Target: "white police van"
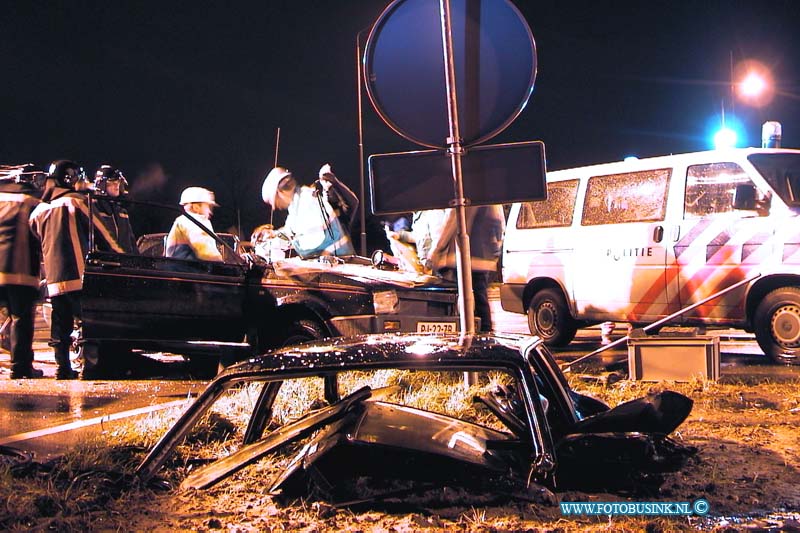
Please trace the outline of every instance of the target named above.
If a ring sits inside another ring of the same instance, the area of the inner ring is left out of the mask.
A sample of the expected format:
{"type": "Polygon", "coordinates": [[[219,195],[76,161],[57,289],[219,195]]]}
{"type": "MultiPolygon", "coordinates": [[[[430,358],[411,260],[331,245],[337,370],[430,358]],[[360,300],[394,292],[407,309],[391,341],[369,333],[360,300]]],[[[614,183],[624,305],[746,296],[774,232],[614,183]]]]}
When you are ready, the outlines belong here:
{"type": "Polygon", "coordinates": [[[619,321],[642,325],[661,319],[746,279],[757,278],[678,317],[681,324],[737,327],[754,333],[763,351],[777,361],[800,364],[800,150],[749,148],[700,152],[612,163],[547,173],[548,200],[515,204],[510,210],[503,251],[501,300],[504,310],[527,314],[530,330],[555,347],[572,341],[578,328],[605,321],[619,321]]]}

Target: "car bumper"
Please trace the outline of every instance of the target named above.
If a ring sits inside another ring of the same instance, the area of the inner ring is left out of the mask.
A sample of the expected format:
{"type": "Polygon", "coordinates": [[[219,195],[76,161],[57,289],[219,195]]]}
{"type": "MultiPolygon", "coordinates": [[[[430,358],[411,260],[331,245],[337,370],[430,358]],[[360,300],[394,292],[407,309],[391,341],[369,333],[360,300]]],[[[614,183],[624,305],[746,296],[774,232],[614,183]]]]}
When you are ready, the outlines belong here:
{"type": "Polygon", "coordinates": [[[359,315],[357,316],[334,317],[328,321],[328,325],[336,335],[347,336],[374,333],[407,332],[434,333],[459,332],[459,318],[455,316],[443,316],[437,317],[406,315],[359,315]]]}

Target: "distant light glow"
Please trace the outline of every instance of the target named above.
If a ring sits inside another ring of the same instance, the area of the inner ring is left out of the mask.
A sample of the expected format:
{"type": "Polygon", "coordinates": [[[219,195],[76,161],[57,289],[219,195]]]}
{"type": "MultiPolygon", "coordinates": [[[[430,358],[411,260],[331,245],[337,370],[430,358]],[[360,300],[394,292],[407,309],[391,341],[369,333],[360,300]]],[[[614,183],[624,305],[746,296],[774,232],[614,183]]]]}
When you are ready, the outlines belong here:
{"type": "Polygon", "coordinates": [[[638,161],[639,159],[637,156],[633,155],[629,155],[624,157],[624,162],[629,162],[638,161]]]}
{"type": "Polygon", "coordinates": [[[723,149],[735,147],[737,140],[737,135],[735,131],[727,127],[723,127],[714,134],[714,145],[715,149],[723,149]]]}
{"type": "Polygon", "coordinates": [[[761,107],[768,105],[774,97],[775,91],[775,85],[771,69],[759,61],[749,59],[740,62],[736,65],[732,80],[738,80],[735,82],[736,96],[741,102],[750,106],[761,107]]]}
{"type": "Polygon", "coordinates": [[[749,73],[740,84],[740,91],[743,96],[750,97],[757,97],[766,87],[766,82],[762,77],[755,73],[749,73]]]}

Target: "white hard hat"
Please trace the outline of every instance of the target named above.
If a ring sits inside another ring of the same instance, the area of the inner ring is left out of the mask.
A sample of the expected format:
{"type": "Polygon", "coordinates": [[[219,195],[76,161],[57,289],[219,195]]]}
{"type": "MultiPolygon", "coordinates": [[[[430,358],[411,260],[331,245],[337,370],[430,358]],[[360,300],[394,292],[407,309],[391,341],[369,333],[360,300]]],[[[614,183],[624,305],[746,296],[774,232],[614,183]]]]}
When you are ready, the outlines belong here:
{"type": "Polygon", "coordinates": [[[269,205],[274,207],[278,186],[281,180],[292,175],[290,171],[283,167],[275,167],[269,172],[264,181],[262,187],[262,200],[269,205]]]}
{"type": "Polygon", "coordinates": [[[185,205],[191,203],[207,203],[217,207],[218,205],[215,200],[215,195],[213,191],[200,187],[187,187],[181,194],[179,205],[185,205]]]}

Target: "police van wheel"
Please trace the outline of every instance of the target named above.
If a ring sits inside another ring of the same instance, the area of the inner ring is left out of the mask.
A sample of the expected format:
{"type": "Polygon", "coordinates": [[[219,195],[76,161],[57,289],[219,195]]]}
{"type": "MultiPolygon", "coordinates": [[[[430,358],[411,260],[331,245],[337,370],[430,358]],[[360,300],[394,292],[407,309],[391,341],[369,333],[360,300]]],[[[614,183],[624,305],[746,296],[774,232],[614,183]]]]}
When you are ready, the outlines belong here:
{"type": "Polygon", "coordinates": [[[794,287],[785,287],[769,292],[757,307],[754,320],[756,338],[759,345],[765,354],[777,362],[800,365],[800,288],[794,287]]]}
{"type": "Polygon", "coordinates": [[[532,299],[527,311],[529,329],[532,334],[541,337],[547,346],[560,347],[568,345],[574,338],[577,331],[577,324],[571,316],[565,300],[558,290],[551,289],[545,289],[536,293],[532,299]]]}
{"type": "Polygon", "coordinates": [[[326,335],[323,329],[319,324],[312,320],[301,319],[295,321],[290,324],[286,335],[280,343],[281,347],[287,346],[324,338],[326,335]]]}

